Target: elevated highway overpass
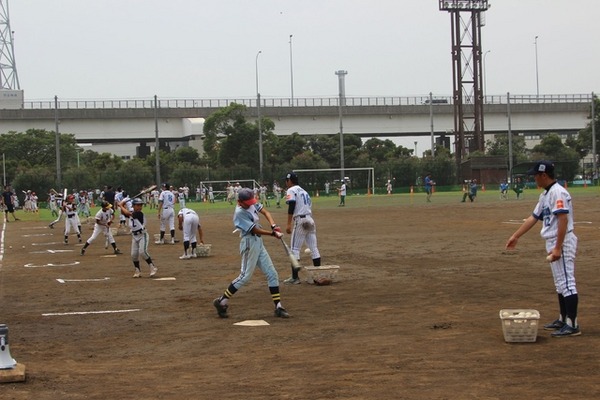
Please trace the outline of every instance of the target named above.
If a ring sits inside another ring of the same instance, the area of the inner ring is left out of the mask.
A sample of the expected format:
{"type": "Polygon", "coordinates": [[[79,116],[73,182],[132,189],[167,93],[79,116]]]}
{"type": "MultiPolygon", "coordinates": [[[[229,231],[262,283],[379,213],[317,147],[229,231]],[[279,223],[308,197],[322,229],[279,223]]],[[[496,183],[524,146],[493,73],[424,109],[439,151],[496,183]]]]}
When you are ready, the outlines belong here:
{"type": "MultiPolygon", "coordinates": [[[[202,136],[203,120],[215,111],[233,102],[246,105],[249,120],[257,115],[256,99],[188,99],[70,100],[25,102],[22,109],[0,109],[0,134],[11,131],[22,132],[33,128],[54,131],[58,122],[59,132],[74,134],[78,143],[91,143],[90,149],[100,152],[108,152],[127,158],[153,151],[158,129],[159,144],[173,149],[182,146],[193,146],[202,152],[202,136]]],[[[365,138],[374,137],[388,138],[426,136],[447,137],[453,142],[454,115],[451,97],[436,97],[437,103],[429,106],[427,97],[347,97],[343,109],[343,128],[345,134],[354,134],[365,138]]],[[[589,123],[591,94],[575,95],[511,96],[510,101],[511,126],[513,133],[524,134],[530,141],[550,131],[569,136],[575,134],[589,123]]],[[[275,135],[289,135],[295,132],[304,135],[339,133],[339,98],[296,98],[292,104],[289,98],[262,98],[260,108],[261,116],[271,118],[275,123],[275,135]]],[[[508,96],[486,96],[484,109],[486,140],[499,133],[506,133],[508,129],[508,96]]]]}

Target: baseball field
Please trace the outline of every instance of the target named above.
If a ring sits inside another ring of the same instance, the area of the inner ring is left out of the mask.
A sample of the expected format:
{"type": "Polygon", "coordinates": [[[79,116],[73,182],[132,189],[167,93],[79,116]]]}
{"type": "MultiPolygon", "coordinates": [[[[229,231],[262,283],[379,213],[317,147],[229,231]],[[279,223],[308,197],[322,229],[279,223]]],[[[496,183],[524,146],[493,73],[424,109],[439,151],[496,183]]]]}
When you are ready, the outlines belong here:
{"type": "MultiPolygon", "coordinates": [[[[122,255],[114,256],[99,238],[82,257],[75,235],[64,246],[61,223],[49,230],[50,213],[28,214],[17,210],[20,221],[3,223],[0,247],[0,322],[9,326],[10,355],[26,368],[26,381],[0,384],[1,400],[112,399],[478,399],[554,398],[595,399],[600,397],[599,355],[600,351],[600,251],[600,191],[597,187],[572,189],[579,246],[576,270],[580,295],[579,318],[582,336],[556,339],[540,328],[534,343],[506,343],[498,313],[502,309],[536,309],[541,315],[540,324],[554,320],[558,314],[556,296],[538,225],[520,240],[515,252],[504,252],[505,241],[534,208],[539,191],[527,190],[523,199],[500,200],[496,190],[480,191],[476,202],[461,203],[462,193],[436,193],[428,204],[423,193],[386,196],[348,196],[345,207],[338,207],[337,197],[314,197],[313,208],[323,265],[338,265],[340,270],[332,286],[281,285],[282,301],[292,318],[276,319],[264,277],[258,270],[249,285],[237,292],[230,302],[229,319],[220,319],[211,303],[239,272],[238,235],[232,233],[233,206],[226,203],[190,203],[199,212],[206,242],[212,245],[210,256],[181,261],[182,245],[151,245],[150,252],[159,270],[156,279],[148,278],[148,267],[142,262],[143,279],[133,279],[129,235],[115,236],[122,255]],[[264,320],[263,326],[236,326],[237,322],[264,320]]],[[[282,280],[289,276],[289,262],[281,244],[271,237],[263,238],[282,280]]],[[[145,207],[150,233],[159,233],[156,211],[145,207]]],[[[278,224],[286,226],[286,208],[268,207],[278,224]]],[[[83,240],[91,235],[93,224],[83,224],[83,240]]],[[[302,251],[301,265],[311,265],[308,256],[302,251]]]]}

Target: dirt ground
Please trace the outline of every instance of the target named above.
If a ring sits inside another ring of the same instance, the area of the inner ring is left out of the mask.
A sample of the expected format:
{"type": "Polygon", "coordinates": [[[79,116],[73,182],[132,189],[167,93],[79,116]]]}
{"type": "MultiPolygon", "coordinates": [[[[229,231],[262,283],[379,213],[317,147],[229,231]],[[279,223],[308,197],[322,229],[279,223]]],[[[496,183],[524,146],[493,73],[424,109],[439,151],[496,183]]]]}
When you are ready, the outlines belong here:
{"type": "MultiPolygon", "coordinates": [[[[552,340],[547,332],[539,329],[536,343],[505,343],[498,311],[507,308],[539,309],[542,324],[557,317],[556,295],[537,226],[520,240],[516,253],[503,254],[505,241],[532,209],[537,197],[505,201],[489,198],[472,204],[459,202],[457,197],[434,196],[432,204],[419,197],[411,204],[402,196],[347,199],[347,207],[336,207],[335,202],[315,201],[315,216],[323,265],[340,265],[337,279],[331,286],[281,285],[283,303],[293,317],[276,319],[264,277],[260,272],[230,301],[230,319],[219,319],[212,303],[239,271],[238,236],[232,234],[232,209],[200,213],[207,242],[213,245],[210,257],[181,261],[182,245],[152,245],[150,251],[159,269],[158,277],[172,280],[150,279],[144,262],[144,279],[133,279],[128,235],[115,237],[124,254],[113,258],[100,239],[81,257],[74,236],[65,247],[59,229],[49,230],[46,221],[4,223],[4,252],[0,272],[0,322],[9,326],[10,353],[27,370],[26,382],[0,384],[0,399],[379,399],[479,399],[552,398],[593,399],[600,398],[600,317],[599,265],[600,211],[598,194],[575,197],[576,233],[580,240],[577,263],[582,336],[552,340]],[[251,327],[232,325],[245,320],[264,320],[270,325],[251,327]]],[[[282,246],[271,237],[263,238],[283,281],[290,274],[282,246]]],[[[270,208],[278,223],[285,224],[285,209],[270,208]]],[[[151,233],[159,231],[154,212],[147,209],[151,233]]],[[[84,239],[91,235],[91,226],[84,225],[84,239]]],[[[303,254],[301,264],[310,265],[303,254]]]]}

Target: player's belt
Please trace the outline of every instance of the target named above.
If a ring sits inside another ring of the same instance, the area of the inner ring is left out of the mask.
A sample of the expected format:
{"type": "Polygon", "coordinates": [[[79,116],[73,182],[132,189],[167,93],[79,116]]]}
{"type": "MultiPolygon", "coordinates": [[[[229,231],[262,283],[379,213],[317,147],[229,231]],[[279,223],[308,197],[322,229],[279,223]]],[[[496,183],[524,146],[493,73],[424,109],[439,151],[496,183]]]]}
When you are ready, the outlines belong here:
{"type": "Polygon", "coordinates": [[[169,209],[172,207],[168,206],[167,207],[163,207],[163,209],[169,209]]]}
{"type": "Polygon", "coordinates": [[[132,234],[135,235],[139,235],[143,233],[145,231],[142,229],[136,231],[132,231],[132,234]]]}
{"type": "Polygon", "coordinates": [[[68,218],[71,218],[75,216],[75,214],[71,214],[73,215],[67,215],[68,218]]]}
{"type": "Polygon", "coordinates": [[[300,219],[304,218],[308,215],[298,215],[294,218],[300,219]]]}

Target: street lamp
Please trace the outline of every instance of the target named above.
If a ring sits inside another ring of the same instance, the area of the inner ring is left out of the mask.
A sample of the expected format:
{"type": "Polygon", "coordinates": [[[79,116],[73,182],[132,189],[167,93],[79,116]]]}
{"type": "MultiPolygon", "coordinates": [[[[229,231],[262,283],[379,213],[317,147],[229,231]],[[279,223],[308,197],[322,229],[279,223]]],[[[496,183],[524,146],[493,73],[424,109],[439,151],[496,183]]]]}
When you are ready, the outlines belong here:
{"type": "Polygon", "coordinates": [[[483,66],[484,84],[483,92],[484,94],[484,99],[487,92],[487,75],[486,58],[487,54],[491,52],[491,50],[487,50],[484,54],[483,59],[483,66]]]}
{"type": "Polygon", "coordinates": [[[292,39],[293,35],[289,34],[290,58],[290,69],[291,89],[291,104],[289,105],[293,106],[294,100],[294,91],[293,70],[293,58],[292,43],[292,39]]]}
{"type": "Polygon", "coordinates": [[[344,151],[343,128],[343,113],[342,111],[345,104],[345,75],[347,75],[347,71],[343,70],[339,70],[334,73],[338,76],[339,88],[339,102],[338,106],[339,110],[339,117],[340,139],[340,162],[341,176],[340,181],[343,182],[345,174],[344,171],[344,151]]]}
{"type": "Polygon", "coordinates": [[[263,181],[263,156],[262,135],[261,123],[260,108],[260,102],[261,104],[259,89],[259,76],[258,61],[259,55],[263,52],[259,50],[256,55],[255,62],[256,82],[257,104],[258,131],[259,141],[259,172],[261,184],[263,181]]]}
{"type": "Polygon", "coordinates": [[[417,155],[417,143],[419,142],[415,141],[414,140],[415,152],[415,157],[419,157],[417,155]]]}
{"type": "Polygon", "coordinates": [[[536,78],[536,94],[539,99],[539,79],[538,60],[538,36],[535,36],[535,42],[534,40],[535,50],[535,58],[536,78]]]}

